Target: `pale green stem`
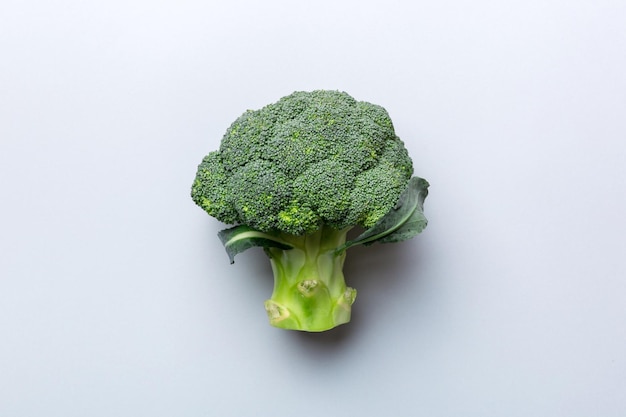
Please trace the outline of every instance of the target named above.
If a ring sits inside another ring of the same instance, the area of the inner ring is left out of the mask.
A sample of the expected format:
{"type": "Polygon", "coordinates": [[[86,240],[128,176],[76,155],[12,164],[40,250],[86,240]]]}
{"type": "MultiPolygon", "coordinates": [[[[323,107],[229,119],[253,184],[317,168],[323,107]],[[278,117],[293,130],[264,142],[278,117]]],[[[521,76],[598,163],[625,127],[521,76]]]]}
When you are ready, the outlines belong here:
{"type": "Polygon", "coordinates": [[[345,243],[348,229],[338,230],[323,226],[317,232],[302,236],[281,234],[280,238],[291,245],[293,249],[285,250],[274,248],[267,248],[265,252],[269,255],[274,275],[274,289],[270,300],[264,302],[271,324],[280,328],[313,332],[325,331],[342,324],[349,322],[352,304],[356,296],[356,290],[346,286],[343,271],[345,251],[337,253],[337,249],[345,243]]]}

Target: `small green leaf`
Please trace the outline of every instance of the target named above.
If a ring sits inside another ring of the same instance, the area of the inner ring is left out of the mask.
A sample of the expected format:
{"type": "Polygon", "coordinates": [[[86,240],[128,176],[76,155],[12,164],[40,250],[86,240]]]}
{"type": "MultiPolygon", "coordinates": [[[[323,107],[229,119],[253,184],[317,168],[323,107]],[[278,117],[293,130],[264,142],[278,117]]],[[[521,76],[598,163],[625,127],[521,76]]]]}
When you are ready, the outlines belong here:
{"type": "Polygon", "coordinates": [[[244,225],[240,225],[218,232],[218,236],[223,243],[230,260],[230,264],[234,263],[234,256],[252,247],[260,247],[267,248],[272,247],[287,250],[293,247],[274,236],[254,229],[244,225]]]}
{"type": "Polygon", "coordinates": [[[409,239],[420,233],[427,226],[427,220],[423,212],[423,204],[428,192],[429,183],[426,180],[418,177],[414,177],[410,179],[407,187],[400,197],[395,207],[393,208],[373,226],[353,240],[347,242],[339,249],[340,251],[359,244],[368,245],[376,242],[383,243],[390,243],[402,241],[409,239]]]}

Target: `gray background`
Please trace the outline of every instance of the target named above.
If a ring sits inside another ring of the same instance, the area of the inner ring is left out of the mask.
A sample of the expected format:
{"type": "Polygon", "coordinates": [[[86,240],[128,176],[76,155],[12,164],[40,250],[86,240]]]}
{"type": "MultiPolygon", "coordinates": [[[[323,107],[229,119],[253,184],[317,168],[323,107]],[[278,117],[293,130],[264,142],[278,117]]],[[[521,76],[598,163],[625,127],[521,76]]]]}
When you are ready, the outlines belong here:
{"type": "Polygon", "coordinates": [[[3,1],[0,7],[0,416],[382,416],[626,416],[626,221],[626,2],[604,0],[478,1],[318,1],[305,4],[283,1],[3,1]],[[425,208],[431,224],[422,236],[402,244],[352,249],[346,265],[347,282],[359,290],[352,323],[324,334],[302,334],[270,328],[262,306],[272,288],[270,266],[261,250],[248,251],[231,267],[215,233],[224,226],[195,207],[188,195],[201,156],[216,148],[227,126],[246,109],[256,109],[296,90],[343,89],[358,99],[384,105],[415,161],[416,173],[432,182],[425,208]]]}

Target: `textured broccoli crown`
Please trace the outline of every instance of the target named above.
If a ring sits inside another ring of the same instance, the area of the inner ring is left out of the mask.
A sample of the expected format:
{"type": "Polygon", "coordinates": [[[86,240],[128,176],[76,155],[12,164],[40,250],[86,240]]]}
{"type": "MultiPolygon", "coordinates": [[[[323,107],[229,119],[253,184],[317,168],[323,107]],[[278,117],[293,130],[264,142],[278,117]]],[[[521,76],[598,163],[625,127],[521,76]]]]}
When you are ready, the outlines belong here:
{"type": "Polygon", "coordinates": [[[320,90],[311,92],[296,92],[259,110],[246,112],[229,127],[222,140],[220,149],[207,155],[199,166],[192,190],[192,199],[209,214],[223,222],[231,224],[244,224],[265,232],[280,232],[297,235],[312,233],[323,224],[340,230],[354,226],[370,227],[394,206],[413,173],[412,163],[403,143],[395,134],[391,119],[382,107],[365,102],[359,102],[344,92],[320,90]]]}

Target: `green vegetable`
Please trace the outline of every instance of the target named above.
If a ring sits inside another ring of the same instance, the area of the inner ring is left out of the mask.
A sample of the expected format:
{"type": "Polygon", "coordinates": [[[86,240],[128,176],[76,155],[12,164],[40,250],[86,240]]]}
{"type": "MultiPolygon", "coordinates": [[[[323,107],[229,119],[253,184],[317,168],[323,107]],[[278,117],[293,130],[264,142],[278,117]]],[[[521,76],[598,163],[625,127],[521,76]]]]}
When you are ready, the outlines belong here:
{"type": "Polygon", "coordinates": [[[210,215],[225,223],[237,225],[218,233],[232,264],[236,254],[255,246],[262,247],[270,259],[274,276],[274,292],[265,305],[271,324],[281,328],[306,331],[324,331],[349,321],[356,290],[346,286],[343,269],[347,248],[361,244],[400,242],[413,237],[426,227],[427,221],[423,214],[423,204],[428,192],[427,180],[412,176],[414,168],[402,141],[397,137],[387,112],[380,106],[355,100],[346,93],[320,90],[311,92],[296,92],[257,111],[247,111],[232,124],[224,136],[219,150],[209,153],[200,164],[191,191],[192,200],[210,215]],[[355,227],[367,229],[353,240],[346,241],[348,231],[355,227]]]}

